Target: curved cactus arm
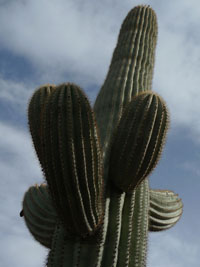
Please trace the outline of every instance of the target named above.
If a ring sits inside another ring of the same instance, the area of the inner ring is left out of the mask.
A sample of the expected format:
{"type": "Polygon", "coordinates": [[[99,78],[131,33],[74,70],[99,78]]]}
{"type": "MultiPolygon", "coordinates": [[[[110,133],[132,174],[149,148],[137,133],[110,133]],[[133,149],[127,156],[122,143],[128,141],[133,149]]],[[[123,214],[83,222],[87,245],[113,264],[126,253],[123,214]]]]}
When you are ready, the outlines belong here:
{"type": "Polygon", "coordinates": [[[30,187],[24,196],[23,203],[23,212],[19,213],[23,214],[26,224],[33,237],[43,245],[48,248],[51,248],[52,240],[56,224],[58,217],[53,205],[51,197],[48,191],[47,185],[41,184],[40,186],[36,185],[30,187]]]}
{"type": "Polygon", "coordinates": [[[77,85],[69,83],[58,85],[47,100],[45,107],[42,123],[42,135],[43,153],[45,160],[43,168],[52,198],[57,209],[59,217],[67,229],[73,234],[80,236],[84,236],[88,234],[92,234],[98,227],[101,223],[103,218],[103,207],[104,203],[103,198],[103,173],[101,154],[95,118],[87,98],[81,89],[77,85]]]}
{"type": "Polygon", "coordinates": [[[126,192],[127,191],[134,190],[149,174],[155,167],[160,157],[163,146],[165,140],[169,122],[168,116],[169,117],[167,108],[165,103],[161,97],[151,91],[148,91],[140,94],[133,98],[133,100],[127,105],[116,129],[111,143],[110,162],[109,177],[118,188],[126,192]]]}
{"type": "Polygon", "coordinates": [[[176,223],[180,218],[182,214],[183,210],[183,204],[181,200],[178,196],[178,195],[171,191],[165,190],[152,190],[151,188],[150,193],[150,199],[149,220],[149,231],[160,231],[168,229],[175,225],[176,223]]]}

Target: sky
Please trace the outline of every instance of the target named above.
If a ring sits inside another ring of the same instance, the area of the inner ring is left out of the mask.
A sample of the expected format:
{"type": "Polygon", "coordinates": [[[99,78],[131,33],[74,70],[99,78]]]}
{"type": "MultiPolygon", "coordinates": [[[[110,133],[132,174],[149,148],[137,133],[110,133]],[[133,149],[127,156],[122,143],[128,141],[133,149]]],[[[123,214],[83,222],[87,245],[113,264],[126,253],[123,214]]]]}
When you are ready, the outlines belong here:
{"type": "Polygon", "coordinates": [[[184,204],[183,215],[179,222],[172,228],[163,232],[149,234],[147,267],[198,267],[200,250],[200,212],[199,208],[200,198],[200,88],[200,30],[200,2],[196,0],[154,0],[150,1],[116,0],[86,1],[76,0],[58,0],[54,1],[44,0],[0,0],[0,171],[1,175],[0,184],[0,261],[2,267],[34,267],[43,266],[47,255],[48,251],[37,242],[33,238],[26,227],[24,221],[19,215],[22,205],[23,196],[30,186],[43,181],[42,173],[32,143],[27,124],[27,108],[28,102],[35,89],[44,84],[48,83],[59,84],[63,82],[74,82],[84,89],[90,100],[93,104],[100,87],[104,81],[116,42],[121,23],[129,11],[138,4],[150,4],[155,11],[158,19],[158,38],[153,85],[153,90],[160,94],[165,100],[170,111],[171,122],[166,144],[160,162],[150,178],[150,184],[153,189],[168,189],[178,193],[184,204]]]}

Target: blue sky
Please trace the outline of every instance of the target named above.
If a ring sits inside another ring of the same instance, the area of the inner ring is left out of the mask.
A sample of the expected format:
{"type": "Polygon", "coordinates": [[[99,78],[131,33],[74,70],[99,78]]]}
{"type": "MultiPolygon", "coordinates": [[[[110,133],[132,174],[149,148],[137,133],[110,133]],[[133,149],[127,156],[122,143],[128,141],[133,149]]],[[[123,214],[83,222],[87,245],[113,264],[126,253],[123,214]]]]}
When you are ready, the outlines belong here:
{"type": "Polygon", "coordinates": [[[69,0],[43,1],[17,0],[0,0],[0,153],[0,169],[1,173],[0,188],[0,259],[1,267],[34,267],[43,266],[48,251],[33,239],[19,214],[24,193],[32,185],[43,182],[42,174],[32,144],[27,125],[27,106],[29,99],[36,88],[45,83],[52,83],[57,84],[69,81],[80,85],[93,103],[99,89],[105,78],[122,21],[130,9],[139,4],[150,4],[157,13],[159,29],[153,85],[153,90],[159,93],[166,101],[170,110],[171,124],[165,148],[159,165],[150,177],[150,183],[152,188],[172,190],[179,194],[184,204],[184,210],[181,220],[170,230],[159,233],[150,233],[148,252],[148,267],[195,267],[199,266],[200,240],[200,214],[199,210],[200,196],[200,91],[200,51],[199,47],[200,39],[200,4],[198,0],[171,0],[165,1],[159,0],[149,1],[111,0],[93,1],[69,0]]]}

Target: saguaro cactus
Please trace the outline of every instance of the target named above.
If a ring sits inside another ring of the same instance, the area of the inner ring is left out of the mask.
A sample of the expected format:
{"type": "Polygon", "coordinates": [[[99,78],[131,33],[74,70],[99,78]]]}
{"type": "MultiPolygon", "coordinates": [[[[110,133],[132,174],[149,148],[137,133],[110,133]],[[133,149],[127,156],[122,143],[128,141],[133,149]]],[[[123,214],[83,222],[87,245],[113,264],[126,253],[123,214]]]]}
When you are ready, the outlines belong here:
{"type": "Polygon", "coordinates": [[[35,239],[50,250],[47,260],[47,266],[78,267],[146,267],[146,257],[148,232],[165,230],[173,226],[179,219],[182,213],[182,201],[171,191],[149,189],[148,178],[159,160],[169,123],[169,113],[166,105],[162,98],[151,90],[157,34],[157,22],[155,12],[148,6],[137,6],[129,12],[122,25],[117,43],[106,79],[99,93],[92,109],[82,89],[75,84],[67,83],[58,86],[46,85],[37,89],[30,101],[28,112],[30,129],[36,151],[47,183],[30,187],[23,198],[23,209],[20,215],[24,217],[27,226],[35,239]]]}

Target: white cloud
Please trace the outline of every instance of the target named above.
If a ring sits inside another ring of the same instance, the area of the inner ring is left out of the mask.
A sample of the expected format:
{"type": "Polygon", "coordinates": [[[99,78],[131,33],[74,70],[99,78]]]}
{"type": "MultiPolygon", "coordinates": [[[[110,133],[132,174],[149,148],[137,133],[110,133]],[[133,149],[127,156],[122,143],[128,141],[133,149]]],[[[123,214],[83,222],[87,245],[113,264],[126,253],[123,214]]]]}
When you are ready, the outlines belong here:
{"type": "Polygon", "coordinates": [[[7,80],[1,77],[0,78],[0,89],[1,87],[0,94],[0,99],[4,101],[8,101],[17,105],[24,105],[27,101],[30,96],[30,93],[31,85],[27,85],[21,82],[11,81],[13,80],[7,80]]]}
{"type": "Polygon", "coordinates": [[[200,176],[200,172],[199,159],[200,161],[199,156],[197,156],[197,160],[193,161],[191,161],[188,159],[187,161],[183,162],[182,166],[181,167],[186,171],[193,174],[194,177],[193,180],[196,176],[196,180],[195,183],[198,183],[196,182],[200,183],[200,179],[199,181],[200,176]]]}
{"type": "MultiPolygon", "coordinates": [[[[165,97],[170,108],[173,122],[187,127],[191,129],[193,133],[197,132],[199,136],[200,132],[200,105],[199,107],[200,92],[199,88],[200,80],[199,72],[200,68],[200,58],[198,44],[193,36],[194,32],[191,31],[191,27],[186,27],[185,31],[182,26],[173,27],[171,23],[163,24],[161,21],[160,26],[156,63],[155,78],[154,82],[156,89],[165,97]]],[[[184,22],[184,16],[180,17],[184,22]]],[[[196,19],[196,26],[198,25],[198,21],[196,19]]],[[[199,14],[200,16],[200,9],[199,14]]]]}
{"type": "Polygon", "coordinates": [[[80,1],[59,1],[54,2],[46,1],[24,1],[12,2],[1,9],[0,14],[0,23],[5,26],[0,30],[1,40],[1,45],[20,55],[26,56],[28,59],[45,73],[45,67],[54,75],[58,75],[58,72],[71,72],[75,77],[80,76],[86,77],[90,79],[91,83],[95,81],[101,82],[104,72],[104,63],[108,65],[112,52],[114,43],[117,38],[118,27],[122,19],[116,22],[117,11],[115,6],[111,9],[111,5],[106,0],[107,8],[102,4],[92,4],[87,0],[84,4],[80,1]],[[110,12],[113,8],[113,12],[116,16],[111,16],[110,12]],[[8,15],[13,19],[8,21],[8,15]]]}
{"type": "Polygon", "coordinates": [[[15,190],[10,193],[18,193],[20,189],[20,184],[24,183],[27,185],[34,181],[34,184],[38,180],[38,176],[41,177],[43,173],[40,173],[40,169],[32,143],[30,135],[28,133],[14,127],[1,122],[0,125],[0,130],[2,137],[0,141],[0,153],[1,161],[0,159],[1,171],[1,175],[2,179],[0,180],[1,184],[1,189],[0,194],[6,195],[7,193],[5,189],[10,187],[10,190],[15,190]],[[12,186],[13,183],[19,186],[17,188],[12,186]]]}
{"type": "Polygon", "coordinates": [[[24,267],[26,266],[31,267],[42,266],[46,259],[48,252],[47,250],[43,248],[36,242],[32,241],[30,235],[27,233],[23,233],[23,236],[11,234],[7,234],[6,236],[2,236],[1,239],[2,245],[0,246],[0,250],[1,266],[5,267],[16,266],[20,266],[24,267]],[[4,256],[7,255],[6,257],[4,256]]]}
{"type": "MultiPolygon", "coordinates": [[[[0,24],[5,26],[0,28],[0,42],[1,46],[19,55],[25,56],[36,68],[41,77],[42,83],[57,81],[65,82],[69,79],[83,87],[102,84],[110,61],[113,49],[116,44],[117,37],[121,23],[127,13],[133,6],[139,4],[134,1],[111,1],[105,0],[97,3],[90,1],[67,1],[59,0],[55,2],[49,1],[24,1],[10,1],[1,6],[0,13],[0,24]]],[[[200,92],[198,87],[200,83],[199,71],[200,67],[199,42],[200,37],[198,35],[200,11],[200,5],[194,0],[189,2],[180,0],[175,2],[146,1],[156,10],[159,24],[159,35],[156,59],[156,66],[154,80],[154,89],[162,94],[167,101],[170,109],[173,125],[186,126],[200,141],[200,110],[199,106],[200,92]]]]}
{"type": "Polygon", "coordinates": [[[197,267],[199,266],[198,255],[199,255],[200,247],[197,243],[190,241],[185,240],[183,235],[178,237],[176,234],[170,234],[170,232],[165,232],[163,233],[151,233],[149,240],[149,250],[148,248],[149,255],[148,260],[149,266],[160,267],[168,267],[166,266],[175,267],[189,267],[187,266],[197,267]]]}
{"type": "Polygon", "coordinates": [[[47,255],[46,250],[42,249],[40,245],[35,242],[29,233],[22,218],[18,215],[22,207],[22,202],[25,191],[33,184],[43,182],[42,174],[33,149],[30,138],[27,133],[10,125],[0,123],[0,131],[1,135],[0,144],[0,168],[1,172],[0,187],[0,203],[1,201],[0,210],[0,250],[1,266],[5,267],[9,267],[13,265],[18,266],[28,266],[32,267],[40,265],[42,256],[47,255]]]}

